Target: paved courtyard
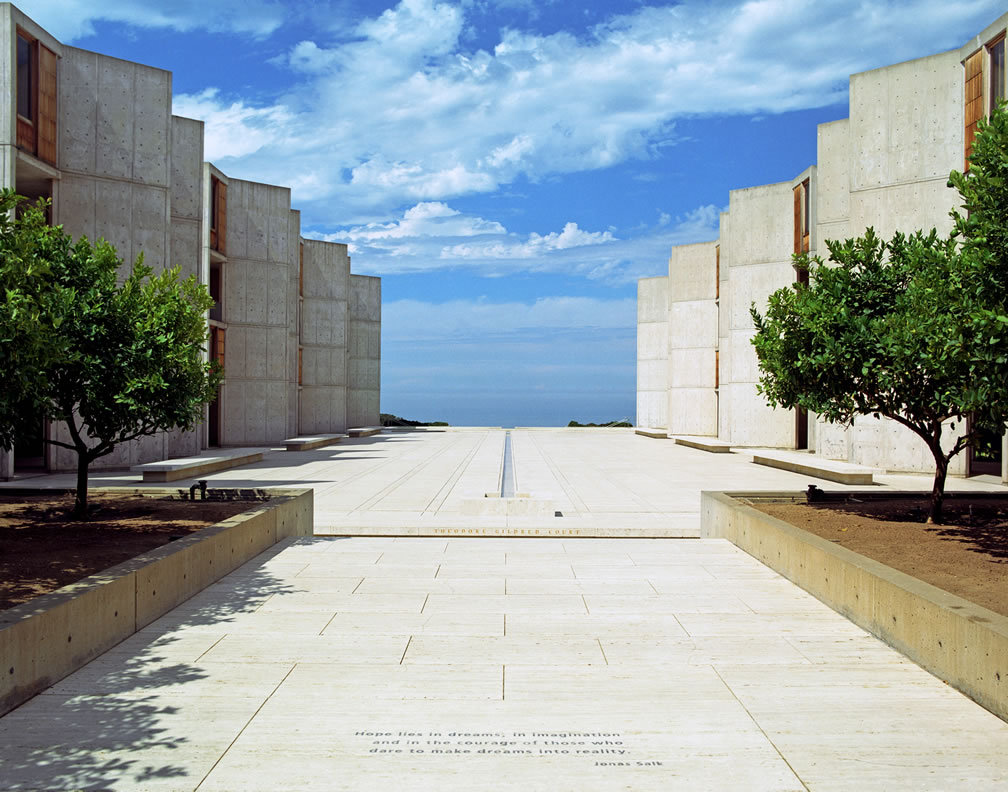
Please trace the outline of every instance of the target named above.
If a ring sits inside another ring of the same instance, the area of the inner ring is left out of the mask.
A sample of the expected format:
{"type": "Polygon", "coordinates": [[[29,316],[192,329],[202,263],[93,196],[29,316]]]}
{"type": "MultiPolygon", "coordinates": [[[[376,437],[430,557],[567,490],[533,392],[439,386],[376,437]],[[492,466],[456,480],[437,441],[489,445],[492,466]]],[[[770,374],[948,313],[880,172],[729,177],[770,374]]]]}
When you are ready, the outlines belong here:
{"type": "MultiPolygon", "coordinates": [[[[988,789],[1008,787],[1008,726],[726,541],[664,538],[479,538],[357,535],[316,537],[280,544],[0,720],[0,789],[224,790],[341,789],[761,790],[988,789]]],[[[357,519],[365,531],[510,526],[544,530],[560,521],[598,533],[607,525],[649,529],[667,519],[686,532],[698,528],[699,489],[805,489],[807,478],[624,433],[512,432],[517,490],[557,505],[562,514],[504,516],[482,512],[471,503],[498,486],[502,431],[385,434],[305,454],[271,455],[262,464],[210,476],[211,486],[305,482],[316,488],[317,527],[343,531],[357,519]]],[[[926,489],[926,478],[883,477],[884,486],[926,489]]],[[[1000,485],[957,480],[964,489],[1000,485]]],[[[120,474],[105,483],[136,483],[120,474]]]]}

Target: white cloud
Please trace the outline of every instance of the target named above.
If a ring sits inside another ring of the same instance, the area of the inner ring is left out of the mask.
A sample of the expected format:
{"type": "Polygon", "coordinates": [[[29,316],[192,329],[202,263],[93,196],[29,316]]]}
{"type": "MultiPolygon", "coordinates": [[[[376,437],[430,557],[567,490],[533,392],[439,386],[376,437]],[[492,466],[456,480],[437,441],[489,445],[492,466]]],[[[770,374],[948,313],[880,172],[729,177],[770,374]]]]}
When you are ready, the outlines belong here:
{"type": "Polygon", "coordinates": [[[383,342],[473,338],[496,338],[522,332],[594,330],[605,329],[634,329],[636,321],[636,300],[632,298],[613,299],[567,296],[542,297],[531,303],[517,302],[493,302],[486,300],[456,300],[439,303],[409,299],[386,302],[382,306],[383,342]],[[432,316],[438,317],[436,323],[430,320],[432,316]]]}
{"type": "Polygon", "coordinates": [[[148,28],[168,28],[183,32],[200,29],[218,32],[233,32],[263,38],[278,29],[283,22],[286,12],[283,4],[275,0],[214,0],[211,4],[201,0],[159,0],[155,4],[145,0],[43,0],[17,0],[18,7],[60,40],[68,42],[94,34],[93,23],[99,21],[118,22],[148,28]]]}
{"type": "Polygon", "coordinates": [[[181,94],[173,96],[173,114],[205,121],[204,156],[209,161],[250,156],[268,146],[278,146],[293,139],[296,120],[290,112],[282,106],[260,108],[252,107],[238,100],[227,103],[220,99],[217,89],[209,88],[197,94],[181,94]]]}
{"type": "Polygon", "coordinates": [[[369,223],[332,233],[308,232],[309,237],[346,243],[355,261],[355,271],[385,275],[424,272],[442,269],[464,269],[486,276],[497,277],[519,272],[551,272],[578,275],[612,285],[625,285],[643,277],[660,274],[666,264],[671,246],[716,238],[721,209],[714,205],[698,207],[680,218],[662,214],[654,227],[640,228],[622,238],[609,229],[603,231],[583,230],[574,222],[566,222],[560,231],[518,235],[496,221],[462,213],[443,202],[422,202],[405,211],[400,218],[386,223],[369,223]]]}
{"type": "Polygon", "coordinates": [[[312,220],[311,200],[323,201],[327,214],[335,204],[347,215],[382,214],[409,201],[435,201],[497,189],[522,175],[533,180],[648,158],[659,148],[674,144],[676,119],[707,114],[755,114],[824,106],[845,98],[849,73],[959,44],[948,33],[1004,10],[992,0],[953,4],[931,0],[853,5],[839,0],[763,0],[714,4],[692,0],[674,6],[646,7],[612,18],[577,37],[564,32],[547,35],[515,30],[502,30],[493,49],[466,49],[467,5],[427,0],[406,0],[334,37],[301,41],[289,48],[286,61],[294,79],[282,102],[261,106],[204,91],[199,106],[217,155],[237,158],[229,174],[295,185],[295,198],[312,220]]]}
{"type": "Polygon", "coordinates": [[[499,223],[477,217],[467,216],[441,202],[422,202],[404,212],[402,219],[388,223],[372,223],[332,235],[331,241],[347,241],[357,243],[371,243],[420,237],[436,237],[441,238],[470,237],[485,234],[504,234],[507,230],[499,223]]]}

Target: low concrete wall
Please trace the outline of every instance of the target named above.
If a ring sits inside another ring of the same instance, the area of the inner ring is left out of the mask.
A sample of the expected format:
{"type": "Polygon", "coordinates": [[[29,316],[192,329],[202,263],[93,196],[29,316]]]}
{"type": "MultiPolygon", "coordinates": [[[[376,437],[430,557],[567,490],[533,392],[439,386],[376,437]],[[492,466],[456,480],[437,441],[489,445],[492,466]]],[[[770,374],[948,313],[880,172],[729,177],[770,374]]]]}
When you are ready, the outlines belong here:
{"type": "Polygon", "coordinates": [[[1008,720],[1008,618],[763,513],[735,499],[740,493],[703,492],[701,502],[701,536],[727,539],[1003,719],[1008,720]]]}
{"type": "Polygon", "coordinates": [[[284,538],[313,535],[313,493],[312,489],[270,490],[271,500],[251,502],[247,511],[99,573],[0,613],[0,716],[74,671],[284,538]]]}

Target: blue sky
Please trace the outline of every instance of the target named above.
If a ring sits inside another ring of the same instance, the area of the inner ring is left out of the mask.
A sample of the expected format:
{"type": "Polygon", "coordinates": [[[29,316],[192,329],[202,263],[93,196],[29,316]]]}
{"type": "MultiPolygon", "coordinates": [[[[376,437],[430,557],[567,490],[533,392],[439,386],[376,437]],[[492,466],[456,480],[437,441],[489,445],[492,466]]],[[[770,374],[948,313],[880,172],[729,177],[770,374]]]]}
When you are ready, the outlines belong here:
{"type": "Polygon", "coordinates": [[[413,418],[485,425],[552,425],[635,417],[635,280],[665,273],[670,245],[713,239],[730,189],[791,179],[815,161],[815,124],[846,117],[848,74],[958,47],[1005,11],[1003,2],[775,0],[662,4],[625,0],[573,3],[545,0],[404,0],[400,2],[241,0],[41,0],[17,5],[65,43],[172,70],[175,113],[206,121],[206,156],[229,175],[291,186],[306,235],[349,244],[355,272],[383,278],[382,410],[413,418]]]}

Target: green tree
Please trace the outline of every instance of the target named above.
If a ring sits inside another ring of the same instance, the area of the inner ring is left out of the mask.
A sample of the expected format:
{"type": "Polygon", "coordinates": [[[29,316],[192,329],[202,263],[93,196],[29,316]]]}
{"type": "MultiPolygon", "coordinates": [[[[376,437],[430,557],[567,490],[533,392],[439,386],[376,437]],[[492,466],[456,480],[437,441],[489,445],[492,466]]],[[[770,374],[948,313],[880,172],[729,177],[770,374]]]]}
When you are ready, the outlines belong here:
{"type": "Polygon", "coordinates": [[[831,263],[796,255],[796,266],[809,269],[810,285],[779,290],[770,296],[765,316],[750,308],[756,331],[753,341],[761,373],[759,388],[770,405],[814,411],[827,421],[849,425],[859,415],[885,416],[907,427],[924,440],[936,461],[929,522],[941,523],[944,488],[950,459],[977,440],[983,426],[1003,427],[1008,419],[1008,265],[1008,121],[1002,108],[978,132],[968,174],[951,173],[950,185],[959,189],[967,215],[953,211],[954,231],[945,238],[936,233],[897,234],[888,242],[881,241],[870,227],[861,238],[827,243],[831,263]]]}
{"type": "MultiPolygon", "coordinates": [[[[220,381],[219,367],[203,360],[207,336],[203,313],[213,304],[207,290],[192,277],[180,281],[177,268],[156,275],[138,259],[121,285],[116,279],[121,264],[113,247],[101,240],[93,245],[84,237],[74,244],[60,229],[42,231],[49,243],[38,249],[45,266],[19,290],[7,289],[5,302],[0,305],[0,328],[18,325],[17,314],[23,305],[35,306],[42,334],[57,342],[43,354],[1,359],[0,377],[20,382],[17,396],[0,404],[0,438],[15,442],[25,431],[24,411],[66,425],[69,441],[50,436],[46,441],[77,453],[77,485],[74,514],[80,518],[87,514],[87,475],[90,462],[113,451],[119,444],[164,430],[192,428],[201,417],[203,405],[213,398],[220,381]]],[[[25,225],[39,232],[36,207],[9,223],[13,232],[25,225]]],[[[8,284],[6,261],[0,265],[4,285],[8,284]]],[[[22,329],[20,337],[33,341],[31,329],[22,329]]]]}

